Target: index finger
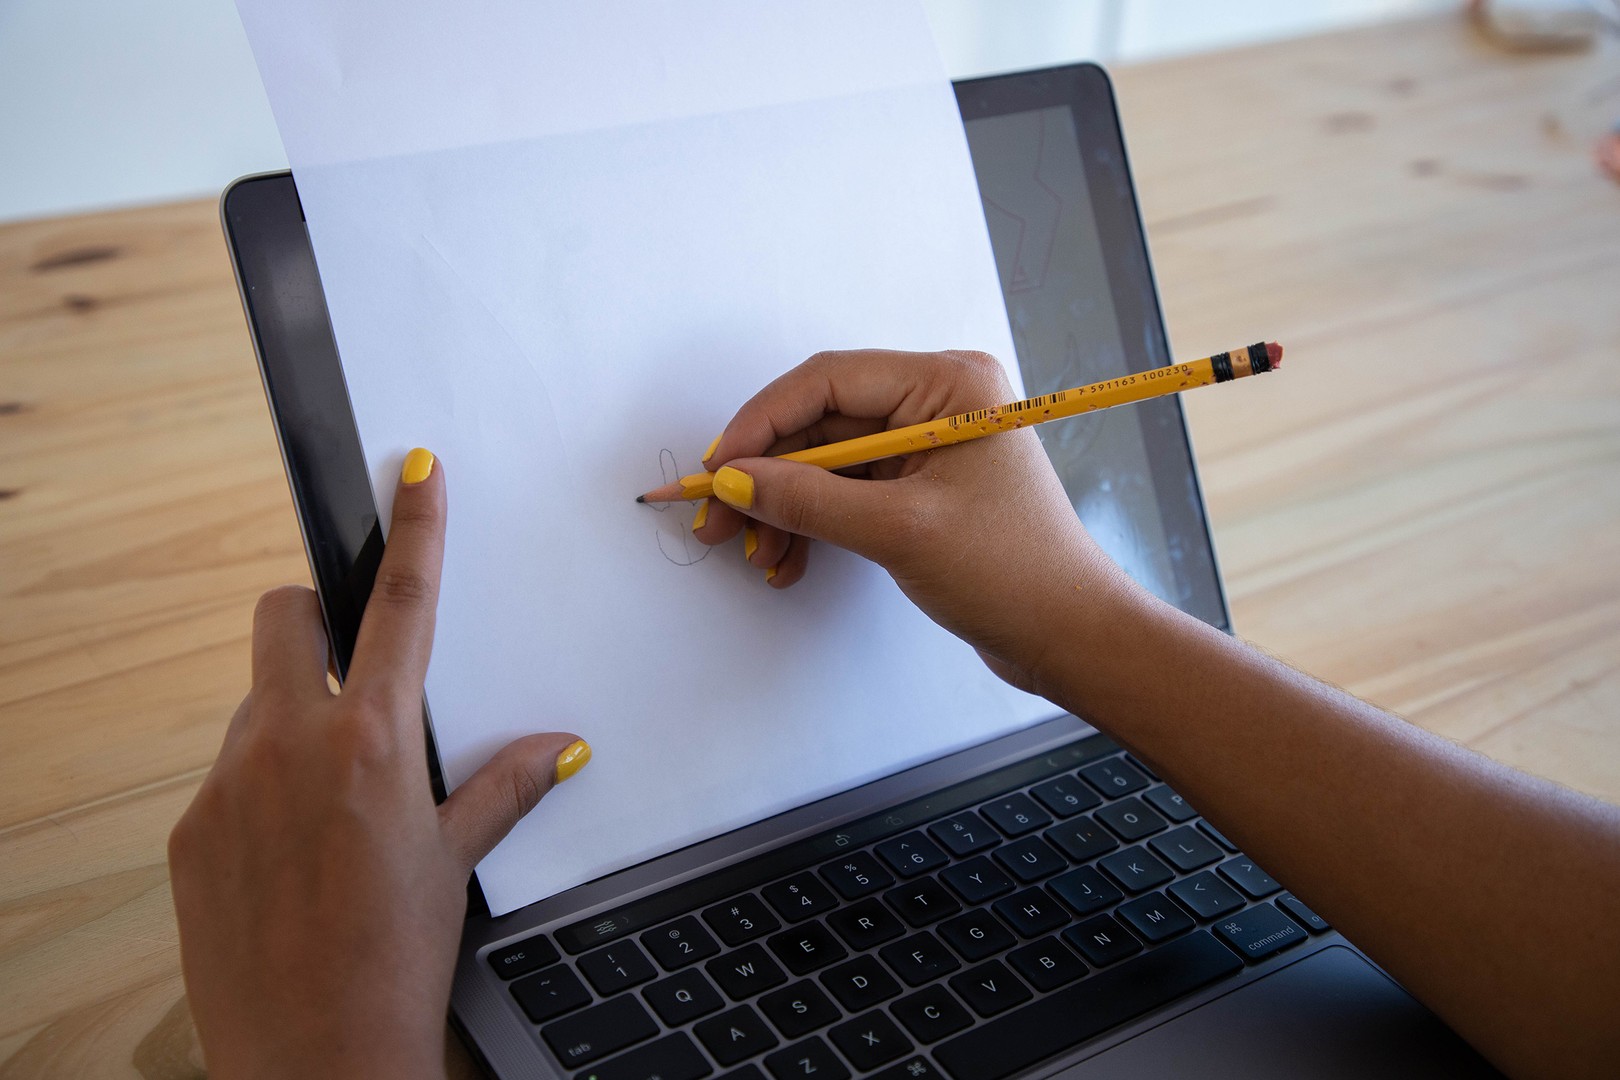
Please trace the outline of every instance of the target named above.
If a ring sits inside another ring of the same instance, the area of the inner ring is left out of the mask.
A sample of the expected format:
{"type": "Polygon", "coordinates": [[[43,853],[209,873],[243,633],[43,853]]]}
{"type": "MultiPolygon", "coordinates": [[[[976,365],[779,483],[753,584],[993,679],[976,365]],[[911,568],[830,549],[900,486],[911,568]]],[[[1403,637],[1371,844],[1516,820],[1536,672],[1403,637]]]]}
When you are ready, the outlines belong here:
{"type": "Polygon", "coordinates": [[[743,405],[725,429],[705,466],[712,470],[732,458],[761,456],[831,415],[875,421],[873,431],[922,422],[955,412],[1005,401],[1006,378],[997,360],[982,353],[926,353],[873,349],[821,352],[773,381],[743,405]]]}
{"type": "Polygon", "coordinates": [[[419,699],[431,652],[443,554],[446,513],[446,495],[442,466],[426,449],[416,448],[406,456],[395,498],[385,549],[364,612],[346,687],[371,688],[405,699],[419,699]]]}

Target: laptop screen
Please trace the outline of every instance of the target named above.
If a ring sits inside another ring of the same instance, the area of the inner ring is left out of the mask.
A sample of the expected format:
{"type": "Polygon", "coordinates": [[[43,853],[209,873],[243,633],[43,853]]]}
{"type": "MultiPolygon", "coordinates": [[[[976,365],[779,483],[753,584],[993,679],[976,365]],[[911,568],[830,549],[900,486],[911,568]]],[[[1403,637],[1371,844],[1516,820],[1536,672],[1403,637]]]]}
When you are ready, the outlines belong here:
{"type": "MultiPolygon", "coordinates": [[[[1085,133],[1071,103],[969,118],[965,125],[1025,388],[1032,396],[1105,380],[1167,363],[1162,328],[1113,118],[1085,133]]],[[[1101,546],[1143,586],[1192,615],[1224,628],[1226,618],[1208,533],[1177,401],[1161,399],[1039,427],[1038,433],[1082,521],[1101,546]]]]}
{"type": "MultiPolygon", "coordinates": [[[[1097,68],[1083,66],[959,83],[957,92],[1026,389],[1035,394],[1161,366],[1170,360],[1129,174],[1105,78],[1097,68]]],[[[307,544],[341,668],[345,668],[382,547],[374,506],[296,190],[287,174],[241,181],[226,195],[224,216],[307,544]]],[[[1043,427],[1039,431],[1080,517],[1108,551],[1148,588],[1197,617],[1225,629],[1225,608],[1178,400],[1163,399],[1043,427]]]]}
{"type": "MultiPolygon", "coordinates": [[[[1124,150],[1100,69],[1083,66],[956,85],[1025,387],[1033,395],[1170,363],[1124,150]]],[[[311,559],[334,635],[339,669],[345,668],[382,543],[299,201],[290,176],[280,174],[237,183],[228,195],[225,219],[311,559]]],[[[1037,429],[1078,512],[1099,543],[1147,588],[1204,621],[1227,629],[1224,604],[1178,400],[1158,399],[1037,429]]]]}

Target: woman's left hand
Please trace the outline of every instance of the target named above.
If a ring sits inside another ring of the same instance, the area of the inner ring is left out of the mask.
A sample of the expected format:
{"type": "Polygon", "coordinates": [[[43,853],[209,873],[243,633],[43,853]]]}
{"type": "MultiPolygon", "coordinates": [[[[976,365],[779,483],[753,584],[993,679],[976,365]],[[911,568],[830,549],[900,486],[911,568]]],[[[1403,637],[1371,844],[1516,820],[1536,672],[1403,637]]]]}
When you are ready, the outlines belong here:
{"type": "Polygon", "coordinates": [[[254,615],[252,688],[231,720],[218,759],[170,837],[169,860],[190,1005],[212,1077],[442,1076],[444,1023],[471,869],[552,787],[588,761],[589,748],[573,734],[536,734],[510,743],[439,806],[430,791],[423,725],[423,683],[431,650],[444,538],[446,498],[443,470],[425,450],[407,456],[386,545],[345,686],[334,694],[327,683],[328,646],[315,594],[306,588],[278,588],[261,597],[254,615]]]}

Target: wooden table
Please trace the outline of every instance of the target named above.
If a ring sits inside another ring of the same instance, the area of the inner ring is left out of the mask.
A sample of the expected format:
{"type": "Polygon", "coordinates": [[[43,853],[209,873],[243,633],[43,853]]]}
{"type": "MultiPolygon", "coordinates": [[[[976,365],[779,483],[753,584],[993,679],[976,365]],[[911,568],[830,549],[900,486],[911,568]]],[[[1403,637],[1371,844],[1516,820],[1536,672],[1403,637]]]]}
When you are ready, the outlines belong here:
{"type": "MultiPolygon", "coordinates": [[[[1194,395],[1189,408],[1239,631],[1293,662],[1501,759],[1615,800],[1620,794],[1620,189],[1593,168],[1589,142],[1619,112],[1613,52],[1537,58],[1500,55],[1449,18],[1130,68],[1117,78],[1173,337],[1189,356],[1266,335],[1288,343],[1290,371],[1233,394],[1194,395]]],[[[165,837],[207,768],[247,679],[249,616],[258,592],[308,575],[211,201],[0,227],[0,1077],[197,1076],[201,1067],[184,1002],[165,864],[165,837]]]]}

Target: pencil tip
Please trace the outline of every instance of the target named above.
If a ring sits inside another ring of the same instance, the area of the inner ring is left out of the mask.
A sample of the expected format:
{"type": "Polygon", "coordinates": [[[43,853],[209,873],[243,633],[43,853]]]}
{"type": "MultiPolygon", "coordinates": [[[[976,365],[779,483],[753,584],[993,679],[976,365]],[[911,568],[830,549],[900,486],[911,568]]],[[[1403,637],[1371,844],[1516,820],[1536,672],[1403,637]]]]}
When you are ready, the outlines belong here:
{"type": "Polygon", "coordinates": [[[645,495],[641,495],[636,497],[635,502],[639,504],[645,504],[646,500],[645,495]]]}

